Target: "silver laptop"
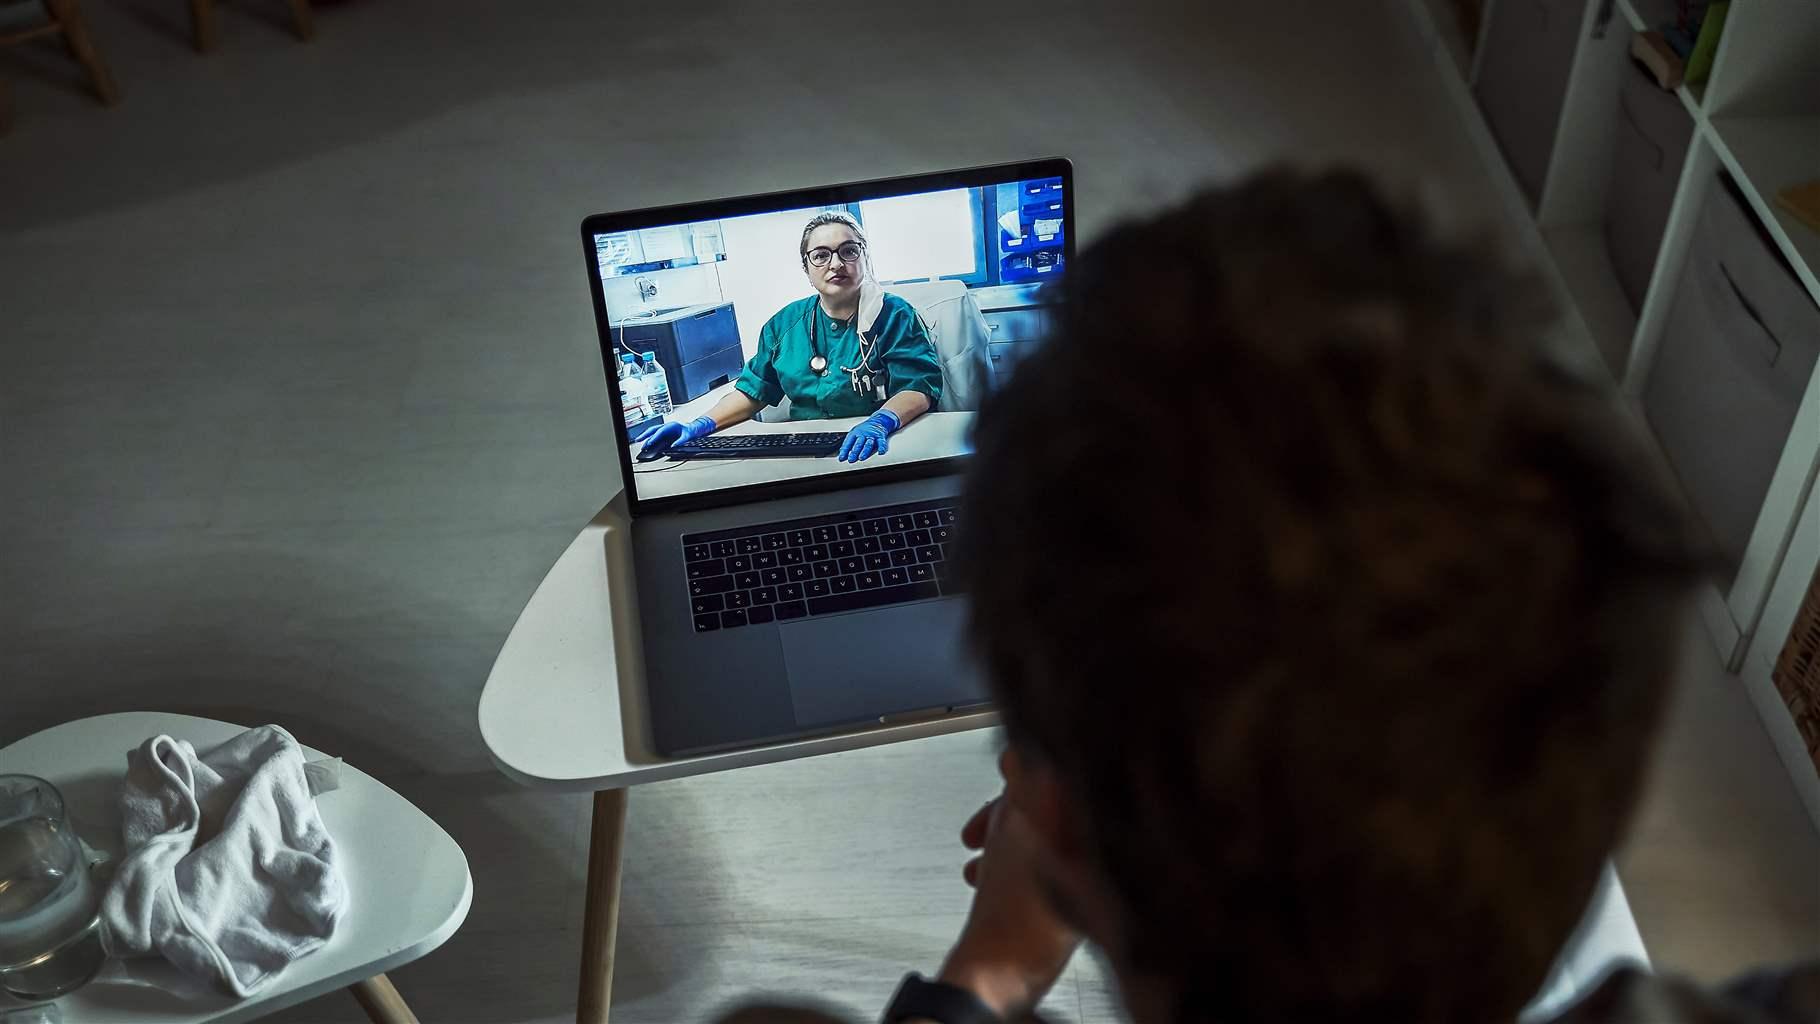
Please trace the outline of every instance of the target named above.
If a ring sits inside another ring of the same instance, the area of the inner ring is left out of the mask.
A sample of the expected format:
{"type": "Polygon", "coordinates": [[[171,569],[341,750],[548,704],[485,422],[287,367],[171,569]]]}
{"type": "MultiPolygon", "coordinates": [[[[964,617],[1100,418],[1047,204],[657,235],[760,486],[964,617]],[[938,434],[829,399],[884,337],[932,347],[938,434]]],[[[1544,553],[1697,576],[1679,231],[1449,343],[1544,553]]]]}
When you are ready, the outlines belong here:
{"type": "Polygon", "coordinates": [[[1055,289],[1073,254],[1071,166],[1056,158],[587,217],[582,226],[584,249],[629,505],[653,741],[663,755],[706,752],[978,708],[987,697],[961,641],[966,599],[949,569],[953,538],[966,524],[955,498],[977,408],[1044,336],[1055,289]]]}

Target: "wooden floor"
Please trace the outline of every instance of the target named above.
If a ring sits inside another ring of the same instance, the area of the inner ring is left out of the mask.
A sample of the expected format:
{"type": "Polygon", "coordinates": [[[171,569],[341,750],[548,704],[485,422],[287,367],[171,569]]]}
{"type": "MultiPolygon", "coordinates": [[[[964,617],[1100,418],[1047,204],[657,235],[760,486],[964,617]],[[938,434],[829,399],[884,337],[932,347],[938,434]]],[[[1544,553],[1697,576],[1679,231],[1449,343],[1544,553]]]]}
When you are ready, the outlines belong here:
{"type": "Polygon", "coordinates": [[[1655,759],[1655,777],[1618,863],[1642,934],[1658,964],[1715,982],[1755,966],[1820,956],[1820,838],[1737,677],[1726,674],[1699,627],[1688,638],[1681,688],[1655,759]]]}
{"type": "MultiPolygon", "coordinates": [[[[565,1022],[574,1011],[588,799],[524,792],[496,774],[479,742],[474,706],[493,657],[545,568],[619,484],[575,226],[590,212],[1059,152],[1075,159],[1086,234],[1203,182],[1286,159],[1356,163],[1386,175],[1452,225],[1483,225],[1498,203],[1396,2],[1079,6],[1045,19],[1026,6],[922,0],[840,24],[840,47],[808,47],[820,7],[732,1],[634,5],[546,0],[535,18],[488,0],[321,4],[314,43],[295,41],[280,3],[224,4],[216,53],[192,55],[183,5],[161,0],[88,0],[85,8],[127,100],[102,111],[55,46],[0,50],[17,115],[0,155],[0,609],[1,743],[70,717],[145,706],[281,725],[385,780],[445,825],[467,851],[476,881],[473,915],[444,949],[391,975],[426,1022],[565,1022]],[[830,65],[858,69],[830,89],[830,65]]],[[[933,967],[967,907],[954,829],[992,790],[992,736],[970,735],[653,786],[632,795],[615,1020],[676,1024],[756,989],[816,993],[868,1019],[905,969],[933,967]]],[[[1813,854],[1743,697],[1709,677],[1691,700],[1625,867],[1646,937],[1668,962],[1702,972],[1814,949],[1813,854]]],[[[1059,1019],[1116,1020],[1104,975],[1083,959],[1055,995],[1059,1019]]],[[[361,1020],[352,998],[340,993],[274,1017],[291,1024],[361,1020]]]]}

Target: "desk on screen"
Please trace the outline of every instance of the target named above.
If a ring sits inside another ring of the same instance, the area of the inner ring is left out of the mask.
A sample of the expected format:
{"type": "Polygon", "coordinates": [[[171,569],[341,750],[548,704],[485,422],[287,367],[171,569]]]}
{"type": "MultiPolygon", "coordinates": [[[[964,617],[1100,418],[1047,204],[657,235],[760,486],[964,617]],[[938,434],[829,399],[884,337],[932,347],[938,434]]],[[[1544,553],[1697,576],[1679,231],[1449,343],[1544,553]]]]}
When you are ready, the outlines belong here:
{"type": "MultiPolygon", "coordinates": [[[[721,460],[663,460],[633,464],[640,500],[644,500],[806,476],[824,475],[966,453],[973,412],[933,412],[922,415],[890,438],[890,451],[857,464],[842,463],[833,458],[769,457],[721,460]]],[[[778,422],[746,421],[719,433],[738,434],[847,431],[864,420],[864,416],[833,419],[778,422]]],[[[676,408],[667,418],[681,423],[705,414],[733,386],[730,382],[676,408]]],[[[633,445],[634,460],[643,445],[633,445]]]]}

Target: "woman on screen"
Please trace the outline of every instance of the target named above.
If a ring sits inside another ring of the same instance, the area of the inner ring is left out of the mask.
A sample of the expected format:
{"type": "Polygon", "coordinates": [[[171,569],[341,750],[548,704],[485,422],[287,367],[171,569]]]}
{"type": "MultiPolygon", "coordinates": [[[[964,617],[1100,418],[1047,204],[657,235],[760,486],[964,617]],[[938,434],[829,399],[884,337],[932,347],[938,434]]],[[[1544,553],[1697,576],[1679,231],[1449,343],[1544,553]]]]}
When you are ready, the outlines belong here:
{"type": "Polygon", "coordinates": [[[641,460],[745,420],[788,397],[791,420],[868,416],[848,433],[837,456],[841,461],[859,462],[888,450],[890,436],[936,405],[941,397],[943,375],[930,337],[911,304],[900,297],[885,293],[873,278],[866,237],[856,220],[842,211],[816,214],[804,228],[799,247],[800,264],[817,294],[785,305],[761,329],[756,353],[746,364],[733,389],[701,417],[687,423],[666,423],[648,437],[640,454],[641,460]]]}

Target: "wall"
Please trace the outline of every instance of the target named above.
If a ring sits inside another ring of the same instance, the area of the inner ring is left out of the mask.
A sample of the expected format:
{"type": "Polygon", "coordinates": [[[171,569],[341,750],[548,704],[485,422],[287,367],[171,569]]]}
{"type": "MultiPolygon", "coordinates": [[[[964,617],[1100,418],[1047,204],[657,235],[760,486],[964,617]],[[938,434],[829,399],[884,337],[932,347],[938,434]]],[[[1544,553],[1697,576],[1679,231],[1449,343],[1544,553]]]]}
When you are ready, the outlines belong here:
{"type": "Polygon", "coordinates": [[[784,305],[814,293],[802,269],[798,253],[803,226],[817,210],[789,211],[724,220],[722,226],[727,259],[722,265],[722,282],[726,297],[733,305],[747,359],[755,353],[758,336],[765,322],[784,305]]]}

